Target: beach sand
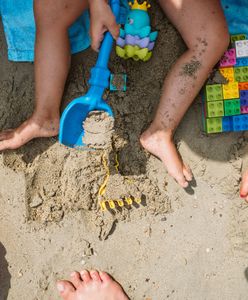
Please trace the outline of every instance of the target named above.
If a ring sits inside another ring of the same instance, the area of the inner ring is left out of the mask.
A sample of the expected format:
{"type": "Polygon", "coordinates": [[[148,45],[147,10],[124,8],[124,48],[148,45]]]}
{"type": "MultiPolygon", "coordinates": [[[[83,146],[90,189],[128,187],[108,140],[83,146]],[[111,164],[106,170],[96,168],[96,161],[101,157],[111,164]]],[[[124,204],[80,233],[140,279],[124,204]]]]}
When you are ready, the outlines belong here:
{"type": "MultiPolygon", "coordinates": [[[[196,99],[177,131],[175,138],[178,148],[184,159],[192,168],[196,182],[185,191],[178,186],[168,175],[161,162],[144,151],[139,144],[139,136],[151,121],[159,99],[164,77],[178,57],[184,52],[185,47],[180,37],[155,3],[152,8],[153,24],[160,34],[152,59],[147,63],[120,60],[113,52],[110,65],[112,73],[128,73],[128,92],[105,93],[115,114],[114,131],[108,149],[85,150],[69,149],[58,143],[57,138],[34,140],[17,151],[6,151],[0,155],[0,300],[38,300],[59,299],[54,285],[58,278],[68,278],[71,271],[86,268],[102,269],[110,273],[121,283],[132,300],[200,299],[217,300],[248,299],[248,265],[247,261],[248,237],[247,205],[239,197],[238,191],[243,166],[248,166],[248,135],[244,133],[232,133],[207,136],[202,131],[200,98],[196,99]],[[102,213],[99,204],[99,189],[106,177],[105,161],[110,172],[104,198],[117,199],[131,196],[142,199],[141,203],[102,213]]],[[[34,89],[33,64],[8,62],[4,37],[1,26],[0,35],[1,58],[0,63],[0,130],[18,125],[32,113],[34,89]]],[[[90,69],[97,56],[90,49],[75,56],[65,92],[63,108],[71,100],[86,93],[90,69]]]]}

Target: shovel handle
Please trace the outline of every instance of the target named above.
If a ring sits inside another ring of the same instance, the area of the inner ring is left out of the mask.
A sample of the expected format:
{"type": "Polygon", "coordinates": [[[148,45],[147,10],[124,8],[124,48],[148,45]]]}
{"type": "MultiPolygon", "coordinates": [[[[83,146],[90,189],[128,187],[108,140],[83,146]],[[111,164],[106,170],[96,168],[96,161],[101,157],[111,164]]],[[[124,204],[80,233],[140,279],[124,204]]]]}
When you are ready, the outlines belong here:
{"type": "MultiPolygon", "coordinates": [[[[113,42],[114,40],[110,32],[107,32],[104,37],[99,53],[96,65],[96,67],[103,68],[107,68],[109,60],[113,45],[113,42]]],[[[120,0],[110,0],[110,4],[113,14],[117,20],[120,12],[120,0]]]]}

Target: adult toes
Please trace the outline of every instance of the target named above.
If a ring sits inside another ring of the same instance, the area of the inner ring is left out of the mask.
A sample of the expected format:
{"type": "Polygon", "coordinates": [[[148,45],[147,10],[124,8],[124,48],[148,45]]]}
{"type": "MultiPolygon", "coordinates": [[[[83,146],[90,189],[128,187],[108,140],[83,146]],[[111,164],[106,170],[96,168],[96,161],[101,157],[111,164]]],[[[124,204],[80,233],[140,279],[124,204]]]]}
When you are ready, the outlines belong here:
{"type": "Polygon", "coordinates": [[[90,270],[91,279],[92,277],[93,281],[101,281],[100,275],[99,274],[96,270],[92,270],[91,272],[90,270]]]}
{"type": "Polygon", "coordinates": [[[71,280],[72,284],[76,287],[74,288],[78,288],[80,285],[81,287],[82,281],[80,274],[77,272],[73,272],[71,275],[71,280]]]}
{"type": "Polygon", "coordinates": [[[92,280],[92,279],[88,271],[86,270],[84,270],[80,272],[81,278],[83,281],[83,282],[87,284],[88,283],[92,280]]]}
{"type": "Polygon", "coordinates": [[[72,283],[71,283],[67,281],[61,281],[57,282],[57,288],[61,296],[64,300],[69,300],[73,295],[75,291],[75,288],[72,283]]]}
{"type": "Polygon", "coordinates": [[[99,272],[99,275],[102,281],[104,282],[108,282],[114,280],[105,272],[99,272]]]}

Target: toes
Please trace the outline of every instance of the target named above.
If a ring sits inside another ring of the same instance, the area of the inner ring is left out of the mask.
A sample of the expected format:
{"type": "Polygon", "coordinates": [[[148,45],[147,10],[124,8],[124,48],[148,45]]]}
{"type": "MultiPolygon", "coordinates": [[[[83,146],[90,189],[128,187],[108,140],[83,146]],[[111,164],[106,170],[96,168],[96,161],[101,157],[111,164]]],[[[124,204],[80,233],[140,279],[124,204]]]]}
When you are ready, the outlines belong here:
{"type": "Polygon", "coordinates": [[[75,291],[75,287],[70,282],[66,281],[60,281],[58,282],[57,283],[57,288],[62,298],[66,299],[65,300],[73,295],[75,291]]]}
{"type": "Polygon", "coordinates": [[[81,278],[83,281],[83,282],[87,284],[88,283],[92,280],[92,279],[88,271],[86,270],[84,270],[80,272],[81,278]]]}
{"type": "Polygon", "coordinates": [[[188,181],[187,182],[183,174],[183,173],[176,174],[172,173],[169,173],[177,182],[181,187],[186,188],[187,188],[189,184],[188,181]]]}
{"type": "Polygon", "coordinates": [[[99,272],[99,275],[101,279],[103,282],[107,282],[112,281],[112,278],[105,272],[99,272]]]}
{"type": "Polygon", "coordinates": [[[193,175],[191,169],[185,164],[184,163],[183,170],[183,174],[185,177],[187,181],[192,181],[193,177],[193,175]]]}
{"type": "Polygon", "coordinates": [[[243,198],[248,198],[247,195],[248,197],[248,171],[247,171],[243,174],[242,179],[240,190],[240,197],[243,198]]]}
{"type": "Polygon", "coordinates": [[[96,270],[92,270],[91,272],[90,270],[91,279],[92,277],[93,281],[101,281],[100,275],[99,274],[96,270]]]}
{"type": "Polygon", "coordinates": [[[79,273],[77,272],[73,272],[71,275],[71,280],[72,284],[76,287],[74,288],[79,288],[77,287],[81,286],[82,282],[82,280],[79,273]]]}
{"type": "Polygon", "coordinates": [[[13,132],[11,131],[7,132],[9,131],[5,131],[1,133],[0,134],[0,141],[8,140],[12,138],[13,136],[13,132]]]}

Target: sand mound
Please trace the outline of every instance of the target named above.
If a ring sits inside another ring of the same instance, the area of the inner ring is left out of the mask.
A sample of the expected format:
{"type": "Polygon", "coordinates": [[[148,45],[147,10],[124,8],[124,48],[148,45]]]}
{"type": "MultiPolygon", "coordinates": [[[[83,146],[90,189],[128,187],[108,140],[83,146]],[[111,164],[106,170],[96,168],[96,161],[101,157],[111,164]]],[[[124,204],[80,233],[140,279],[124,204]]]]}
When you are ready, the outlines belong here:
{"type": "Polygon", "coordinates": [[[83,124],[85,134],[83,138],[83,143],[87,145],[88,147],[98,149],[103,149],[110,148],[111,146],[111,142],[113,134],[114,120],[114,119],[105,112],[97,111],[92,111],[86,119],[83,124]]]}

